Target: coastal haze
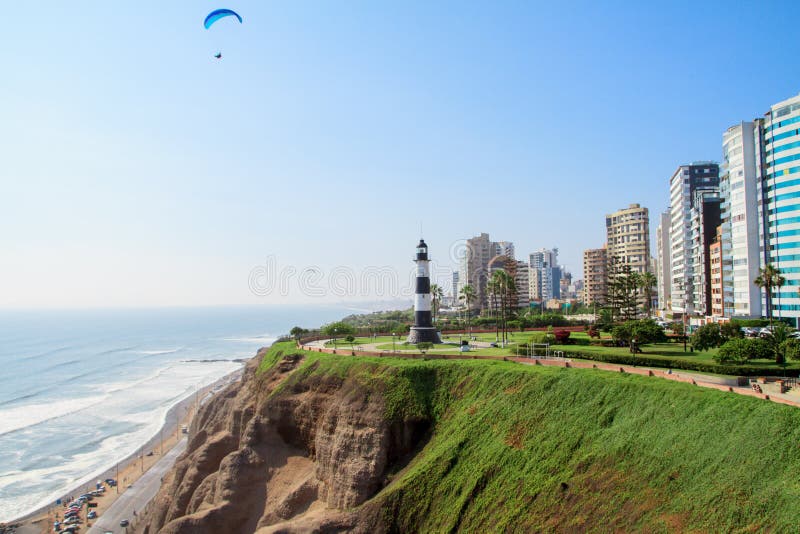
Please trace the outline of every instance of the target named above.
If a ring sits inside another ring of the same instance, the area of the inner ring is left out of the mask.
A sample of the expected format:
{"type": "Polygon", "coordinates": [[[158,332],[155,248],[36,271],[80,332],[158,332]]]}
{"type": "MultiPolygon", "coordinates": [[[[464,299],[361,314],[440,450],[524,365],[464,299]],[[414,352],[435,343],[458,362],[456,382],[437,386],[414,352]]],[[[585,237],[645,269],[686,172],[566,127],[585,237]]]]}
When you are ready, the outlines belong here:
{"type": "MultiPolygon", "coordinates": [[[[329,279],[335,268],[389,267],[404,277],[412,268],[408,249],[423,231],[434,261],[456,266],[446,253],[451,244],[482,232],[514,241],[520,253],[559,246],[561,264],[578,273],[583,250],[603,243],[605,214],[636,201],[657,214],[670,201],[664,185],[678,163],[720,158],[722,131],[798,91],[796,22],[800,8],[797,2],[748,3],[672,2],[667,5],[589,2],[464,5],[460,2],[358,3],[354,4],[239,1],[225,7],[209,1],[111,3],[50,1],[4,4],[3,65],[2,101],[0,226],[4,248],[0,271],[0,308],[196,305],[337,301],[342,298],[323,283],[323,295],[303,293],[293,277],[286,293],[253,294],[248,285],[249,273],[273,256],[281,269],[318,268],[329,279]],[[244,21],[222,20],[206,31],[202,17],[217,7],[235,8],[244,21]],[[769,30],[755,37],[752,21],[769,21],[769,30]],[[746,74],[749,65],[765,76],[746,74]]],[[[351,290],[346,298],[365,299],[351,290]]]]}
{"type": "Polygon", "coordinates": [[[299,321],[328,322],[349,312],[344,307],[285,307],[279,308],[225,308],[20,312],[0,312],[0,366],[3,370],[3,387],[0,393],[0,522],[11,520],[40,507],[53,504],[79,484],[92,485],[99,474],[140,449],[152,437],[157,436],[170,407],[227,374],[242,367],[241,360],[252,358],[258,348],[269,344],[299,321]]]}

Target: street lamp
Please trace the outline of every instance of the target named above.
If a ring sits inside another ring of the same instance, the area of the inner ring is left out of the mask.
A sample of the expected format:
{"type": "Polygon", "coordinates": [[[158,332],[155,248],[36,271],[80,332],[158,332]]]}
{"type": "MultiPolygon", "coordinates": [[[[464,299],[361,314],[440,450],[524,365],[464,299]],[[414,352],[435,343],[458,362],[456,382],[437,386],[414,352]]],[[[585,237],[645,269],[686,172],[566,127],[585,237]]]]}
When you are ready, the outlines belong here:
{"type": "Polygon", "coordinates": [[[336,351],[337,345],[337,328],[335,328],[333,329],[334,335],[334,348],[336,351]]]}
{"type": "Polygon", "coordinates": [[[397,333],[393,332],[392,334],[393,346],[393,353],[396,353],[395,343],[396,341],[397,333]]]}

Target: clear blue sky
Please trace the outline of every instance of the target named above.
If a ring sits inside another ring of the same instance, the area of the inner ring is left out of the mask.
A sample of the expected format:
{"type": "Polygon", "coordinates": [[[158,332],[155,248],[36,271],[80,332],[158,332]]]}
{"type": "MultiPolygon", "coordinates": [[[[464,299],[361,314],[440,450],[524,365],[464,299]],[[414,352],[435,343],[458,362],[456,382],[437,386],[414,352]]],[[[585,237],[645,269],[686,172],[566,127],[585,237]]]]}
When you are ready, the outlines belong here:
{"type": "Polygon", "coordinates": [[[445,267],[451,244],[482,231],[515,243],[519,255],[543,246],[561,248],[561,260],[580,278],[582,249],[603,245],[605,214],[636,201],[650,208],[652,220],[668,203],[668,177],[679,163],[719,158],[722,131],[733,123],[763,115],[770,105],[800,92],[799,2],[399,2],[392,7],[386,2],[98,2],[17,2],[4,5],[0,129],[0,307],[144,306],[310,301],[290,278],[287,295],[253,296],[247,284],[251,271],[273,255],[278,268],[315,266],[327,277],[335,267],[392,267],[406,277],[421,222],[433,256],[445,267]],[[244,18],[244,25],[227,18],[206,32],[201,20],[214,7],[235,8],[244,18]]]}

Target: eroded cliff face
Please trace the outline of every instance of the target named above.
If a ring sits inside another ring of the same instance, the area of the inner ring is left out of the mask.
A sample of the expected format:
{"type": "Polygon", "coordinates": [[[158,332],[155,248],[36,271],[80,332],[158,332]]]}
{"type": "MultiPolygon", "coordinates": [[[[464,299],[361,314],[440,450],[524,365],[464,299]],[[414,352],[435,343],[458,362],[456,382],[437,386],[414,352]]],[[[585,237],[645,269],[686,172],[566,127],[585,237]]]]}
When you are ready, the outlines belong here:
{"type": "Polygon", "coordinates": [[[384,399],[373,390],[368,391],[355,380],[328,374],[318,377],[311,375],[299,380],[287,380],[298,368],[302,357],[295,354],[286,356],[268,372],[256,373],[262,352],[248,364],[242,381],[228,388],[202,407],[191,428],[189,446],[165,480],[137,528],[139,532],[177,534],[336,531],[373,532],[380,529],[374,522],[351,511],[377,493],[386,483],[386,473],[414,448],[428,427],[425,420],[391,424],[385,420],[384,399]]]}

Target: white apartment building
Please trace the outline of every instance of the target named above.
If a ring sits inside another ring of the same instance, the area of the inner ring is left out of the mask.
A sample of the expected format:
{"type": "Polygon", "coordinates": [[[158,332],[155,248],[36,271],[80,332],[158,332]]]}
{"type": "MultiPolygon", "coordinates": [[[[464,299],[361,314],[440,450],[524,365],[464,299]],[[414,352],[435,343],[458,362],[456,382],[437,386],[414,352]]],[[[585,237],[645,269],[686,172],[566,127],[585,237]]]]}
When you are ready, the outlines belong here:
{"type": "Polygon", "coordinates": [[[670,221],[670,212],[666,211],[660,215],[656,235],[656,242],[657,248],[655,273],[657,278],[658,308],[661,312],[670,310],[671,282],[671,276],[670,233],[671,226],[670,221]]]}
{"type": "Polygon", "coordinates": [[[560,283],[560,270],[557,265],[558,248],[550,250],[543,248],[529,255],[529,264],[530,300],[537,301],[546,302],[555,297],[556,293],[555,285],[560,283]]]}
{"type": "Polygon", "coordinates": [[[720,191],[723,198],[721,244],[722,258],[723,314],[728,317],[755,318],[762,316],[761,290],[753,281],[758,277],[762,254],[759,232],[759,199],[760,181],[757,169],[757,158],[761,121],[751,122],[742,122],[727,129],[723,134],[720,191]]]}

